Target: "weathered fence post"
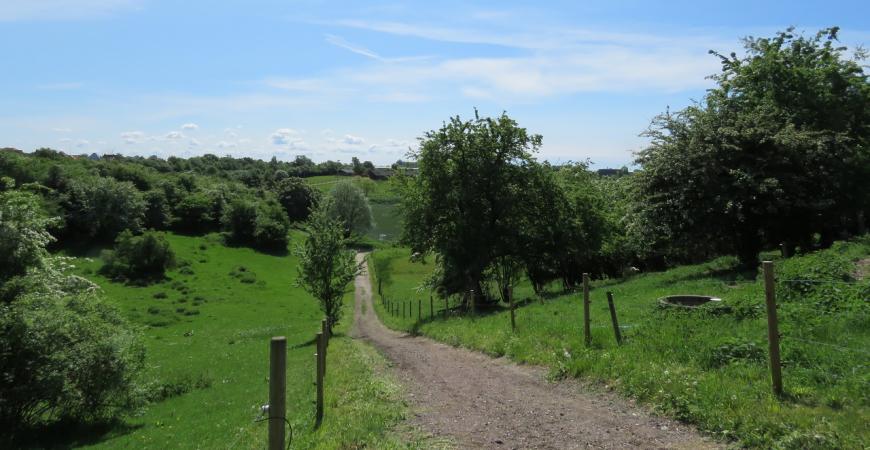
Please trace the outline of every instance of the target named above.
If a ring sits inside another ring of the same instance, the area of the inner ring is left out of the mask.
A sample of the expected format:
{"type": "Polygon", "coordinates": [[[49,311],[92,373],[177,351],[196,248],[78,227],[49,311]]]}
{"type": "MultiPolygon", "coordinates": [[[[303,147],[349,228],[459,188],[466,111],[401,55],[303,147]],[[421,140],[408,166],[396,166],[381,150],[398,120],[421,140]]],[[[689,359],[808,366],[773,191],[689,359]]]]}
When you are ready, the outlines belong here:
{"type": "Polygon", "coordinates": [[[612,293],[608,291],[606,294],[609,308],[616,341],[619,346],[622,340],[621,332],[618,323],[617,316],[612,293]]]}
{"type": "Polygon", "coordinates": [[[419,297],[418,299],[418,321],[420,321],[422,317],[422,301],[419,297]]]}
{"type": "Polygon", "coordinates": [[[515,306],[513,296],[513,288],[512,286],[508,288],[508,293],[510,313],[511,327],[512,331],[515,331],[516,327],[515,322],[515,306]]]}
{"type": "Polygon", "coordinates": [[[473,289],[470,292],[469,303],[470,301],[471,313],[472,315],[476,315],[476,310],[475,293],[473,289]]]}
{"type": "Polygon", "coordinates": [[[432,295],[430,292],[430,319],[433,319],[434,317],[434,300],[432,295]]]}
{"type": "Polygon", "coordinates": [[[448,296],[445,295],[444,300],[444,306],[443,315],[445,319],[447,318],[448,310],[449,309],[448,296]]]}
{"type": "Polygon", "coordinates": [[[765,295],[767,311],[768,327],[769,355],[773,390],[776,395],[782,395],[783,391],[781,368],[779,338],[776,300],[775,295],[774,269],[772,261],[763,261],[763,268],[765,287],[765,295]]]}
{"type": "Polygon", "coordinates": [[[321,359],[324,361],[323,371],[325,376],[326,368],[325,363],[327,356],[328,348],[330,337],[330,333],[327,321],[326,319],[323,319],[321,323],[321,332],[323,336],[323,354],[321,359]]]}
{"type": "Polygon", "coordinates": [[[592,340],[590,322],[590,309],[589,286],[589,273],[583,273],[583,304],[584,326],[584,338],[586,347],[591,346],[592,340]]]}
{"type": "Polygon", "coordinates": [[[272,337],[270,344],[270,365],[269,388],[268,427],[268,444],[270,450],[283,450],[285,441],[286,394],[286,337],[272,337]]]}
{"type": "Polygon", "coordinates": [[[402,315],[403,320],[405,316],[405,303],[403,300],[401,303],[402,315]]]}
{"type": "Polygon", "coordinates": [[[316,411],[315,426],[319,426],[322,422],[324,413],[323,408],[324,410],[323,400],[324,388],[323,384],[325,372],[324,346],[324,337],[321,331],[316,334],[316,347],[317,351],[316,356],[316,411]]]}

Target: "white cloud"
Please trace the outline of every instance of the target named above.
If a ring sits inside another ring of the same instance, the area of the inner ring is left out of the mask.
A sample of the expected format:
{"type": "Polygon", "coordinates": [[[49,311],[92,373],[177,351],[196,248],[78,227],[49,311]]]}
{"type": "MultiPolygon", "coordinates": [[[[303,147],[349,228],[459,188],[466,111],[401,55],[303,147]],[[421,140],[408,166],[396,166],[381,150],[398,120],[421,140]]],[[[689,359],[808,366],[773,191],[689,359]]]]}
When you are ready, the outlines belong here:
{"type": "Polygon", "coordinates": [[[143,141],[145,137],[145,133],[141,131],[128,131],[126,132],[121,132],[120,136],[126,144],[137,144],[143,141]]]}
{"type": "Polygon", "coordinates": [[[189,145],[195,147],[200,146],[201,144],[201,143],[198,139],[192,138],[191,138],[189,142],[189,145]]]}
{"type": "Polygon", "coordinates": [[[168,140],[179,140],[185,138],[184,134],[178,131],[171,131],[165,135],[164,138],[168,140]]]}
{"type": "Polygon", "coordinates": [[[182,130],[196,130],[200,127],[197,124],[193,123],[185,123],[187,124],[183,124],[181,127],[182,130]]]}
{"type": "Polygon", "coordinates": [[[73,20],[100,18],[104,18],[126,10],[133,10],[140,4],[140,0],[11,0],[9,1],[0,1],[0,22],[9,21],[73,20]]]}
{"type": "Polygon", "coordinates": [[[298,136],[298,132],[295,130],[287,128],[281,128],[272,133],[271,137],[271,141],[273,145],[291,145],[295,143],[301,142],[301,140],[298,136]]]}
{"type": "Polygon", "coordinates": [[[343,143],[349,145],[361,145],[365,143],[365,140],[361,137],[354,136],[349,134],[346,134],[342,140],[343,143]]]}
{"type": "Polygon", "coordinates": [[[237,147],[237,143],[234,142],[220,141],[215,144],[219,148],[233,148],[237,147]]]}

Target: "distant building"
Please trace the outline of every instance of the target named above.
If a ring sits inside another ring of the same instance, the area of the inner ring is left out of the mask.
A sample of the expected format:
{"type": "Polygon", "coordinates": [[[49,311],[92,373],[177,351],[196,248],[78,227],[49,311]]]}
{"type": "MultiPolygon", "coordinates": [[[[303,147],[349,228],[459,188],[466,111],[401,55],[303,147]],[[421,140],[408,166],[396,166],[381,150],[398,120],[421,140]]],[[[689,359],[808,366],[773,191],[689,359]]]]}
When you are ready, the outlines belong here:
{"type": "Polygon", "coordinates": [[[344,176],[351,176],[355,175],[355,174],[352,169],[346,168],[342,168],[338,170],[337,175],[344,176]]]}
{"type": "Polygon", "coordinates": [[[630,173],[627,167],[622,167],[624,168],[618,169],[611,168],[599,169],[596,172],[597,174],[603,176],[616,176],[627,175],[630,173]]]}
{"type": "Polygon", "coordinates": [[[98,154],[94,153],[92,153],[92,154],[88,156],[88,159],[96,161],[96,160],[100,160],[100,156],[98,154]]]}
{"type": "Polygon", "coordinates": [[[376,167],[373,169],[371,169],[371,177],[375,179],[385,179],[391,177],[395,173],[394,169],[390,167],[376,167]]]}

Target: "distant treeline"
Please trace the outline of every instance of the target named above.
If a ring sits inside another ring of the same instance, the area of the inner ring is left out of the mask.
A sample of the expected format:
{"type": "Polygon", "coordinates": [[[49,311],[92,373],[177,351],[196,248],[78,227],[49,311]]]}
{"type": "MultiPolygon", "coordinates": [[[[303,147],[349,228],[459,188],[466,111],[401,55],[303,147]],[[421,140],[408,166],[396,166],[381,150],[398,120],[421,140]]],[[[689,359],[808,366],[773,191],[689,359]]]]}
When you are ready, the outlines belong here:
{"type": "Polygon", "coordinates": [[[210,155],[186,159],[171,157],[167,159],[117,156],[111,155],[100,158],[74,157],[49,149],[39,149],[30,154],[5,148],[0,153],[0,190],[18,189],[38,194],[48,215],[61,218],[49,231],[63,243],[70,240],[81,242],[110,242],[126,228],[136,233],[145,229],[166,230],[197,234],[225,230],[235,242],[256,247],[285,249],[290,222],[306,220],[311,206],[317,203],[319,194],[296,175],[315,175],[336,172],[341,165],[335,162],[315,164],[305,157],[298,157],[294,162],[262,161],[249,158],[218,157],[210,155]]]}

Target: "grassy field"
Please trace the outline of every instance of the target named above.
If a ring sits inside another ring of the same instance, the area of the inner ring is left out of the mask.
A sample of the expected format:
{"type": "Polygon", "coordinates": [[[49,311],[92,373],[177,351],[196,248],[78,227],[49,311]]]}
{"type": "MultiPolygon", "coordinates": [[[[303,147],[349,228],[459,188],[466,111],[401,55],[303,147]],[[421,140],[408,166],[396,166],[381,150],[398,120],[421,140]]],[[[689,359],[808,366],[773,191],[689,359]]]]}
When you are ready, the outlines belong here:
{"type": "Polygon", "coordinates": [[[417,332],[453,345],[462,346],[527,363],[549,366],[553,377],[571,376],[585,378],[651,405],[661,412],[697,426],[706,433],[743,446],[765,448],[865,448],[870,442],[870,388],[868,365],[870,346],[870,283],[851,279],[856,269],[853,262],[870,256],[870,238],[840,245],[821,253],[777,262],[780,320],[786,396],[780,400],[771,393],[762,284],[753,275],[736,272],[734,258],[721,258],[705,264],[675,268],[666,272],[643,274],[629,280],[599,280],[592,283],[591,298],[592,348],[583,343],[581,293],[550,292],[542,304],[526,283],[516,287],[518,330],[512,333],[508,313],[504,305],[471,318],[454,312],[443,317],[444,299],[434,298],[435,318],[429,318],[429,293],[416,290],[433,265],[409,262],[408,250],[399,248],[377,250],[371,257],[389,305],[402,303],[412,310],[403,317],[387,313],[381,301],[375,306],[385,323],[394,328],[417,332]],[[656,298],[682,292],[722,297],[724,306],[688,312],[658,308],[656,298]],[[613,292],[625,341],[618,347],[613,335],[605,293],[613,292]],[[829,282],[793,286],[784,279],[807,278],[829,282]],[[422,298],[422,319],[418,321],[417,298],[422,298]]]}
{"type": "MultiPolygon", "coordinates": [[[[294,283],[297,257],[265,255],[246,248],[226,248],[217,236],[191,237],[167,235],[180,263],[164,282],[142,288],[112,282],[98,275],[99,259],[78,261],[78,272],[101,285],[111,303],[117,304],[131,321],[143,327],[148,366],[142,377],[149,385],[148,390],[162,398],[120,424],[95,435],[93,430],[67,430],[54,438],[57,445],[105,448],[265,448],[267,422],[254,422],[268,398],[268,349],[271,336],[284,335],[288,340],[287,404],[289,421],[293,427],[293,448],[407,448],[408,433],[397,434],[391,431],[406,414],[397,386],[384,370],[386,362],[375,350],[346,336],[352,320],[353,295],[349,286],[344,319],[330,345],[326,386],[324,426],[314,431],[314,338],[322,316],[314,300],[294,283]]],[[[303,235],[296,233],[291,244],[299,243],[303,235]]]]}

